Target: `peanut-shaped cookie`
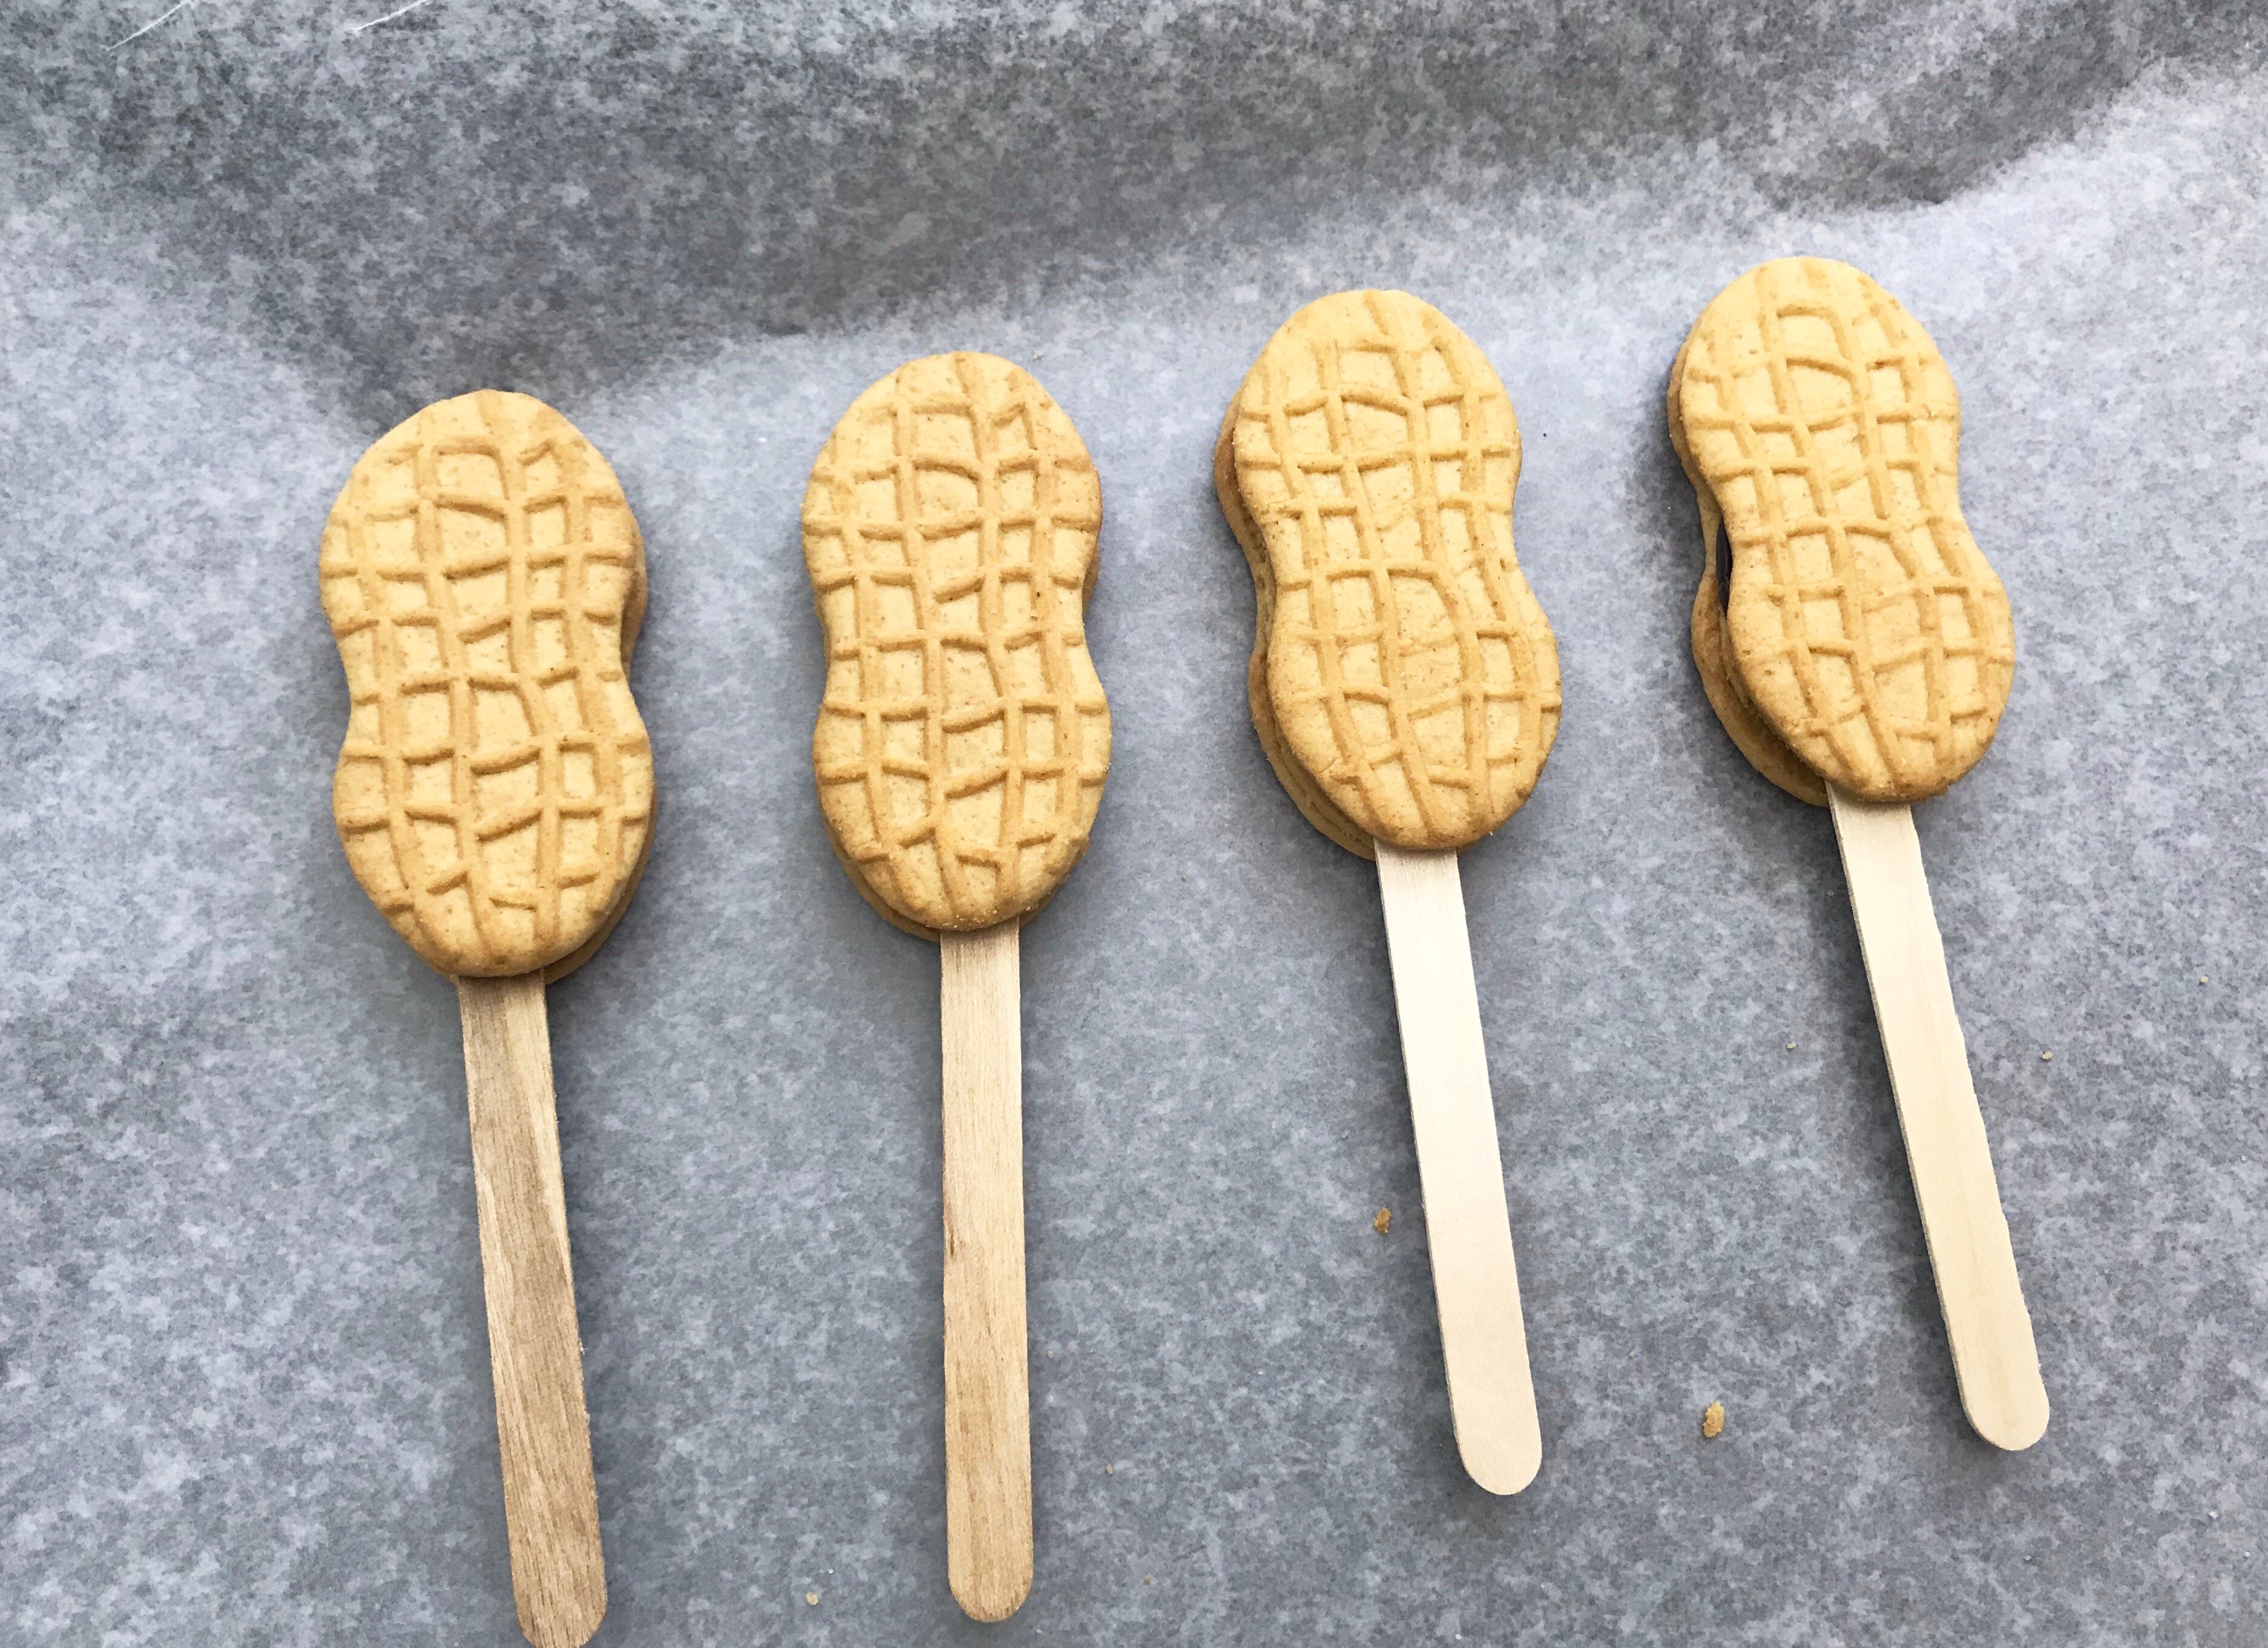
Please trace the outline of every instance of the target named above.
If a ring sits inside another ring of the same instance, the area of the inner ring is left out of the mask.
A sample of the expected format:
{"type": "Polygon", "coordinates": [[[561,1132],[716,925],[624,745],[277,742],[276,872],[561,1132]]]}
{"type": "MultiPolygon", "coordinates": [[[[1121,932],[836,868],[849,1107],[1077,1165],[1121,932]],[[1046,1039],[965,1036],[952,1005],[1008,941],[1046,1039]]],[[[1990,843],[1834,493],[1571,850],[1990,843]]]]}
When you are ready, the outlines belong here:
{"type": "Polygon", "coordinates": [[[887,918],[916,933],[976,930],[1022,918],[1047,900],[1086,849],[1109,765],[1109,709],[1086,646],[1082,614],[1094,576],[1101,501],[1097,474],[1070,418],[1020,367],[989,353],[957,352],[909,361],[859,395],[837,424],[812,469],[802,509],[803,549],[825,639],[827,674],[812,747],[821,809],[835,849],[861,891],[887,918]]]}
{"type": "Polygon", "coordinates": [[[1479,349],[1438,310],[1405,292],[1366,291],[1336,293],[1302,307],[1270,340],[1230,405],[1215,453],[1216,491],[1255,578],[1257,617],[1248,689],[1256,731],[1280,780],[1308,821],[1349,850],[1371,857],[1373,839],[1412,849],[1462,847],[1498,826],[1530,794],[1556,733],[1560,706],[1559,669],[1551,629],[1518,570],[1510,521],[1521,451],[1513,409],[1500,381],[1479,349]]]}
{"type": "Polygon", "coordinates": [[[650,846],[654,780],[649,742],[625,674],[646,598],[642,539],[613,470],[561,414],[526,395],[483,390],[428,406],[385,435],[357,461],[324,527],[320,565],[322,600],[346,674],[351,707],[332,788],[335,822],[352,869],[374,904],[423,959],[453,976],[563,975],[594,950],[626,906],[650,846]]]}
{"type": "Polygon", "coordinates": [[[1792,257],[1761,264],[1740,277],[1707,304],[1680,351],[1668,388],[1669,429],[1700,505],[1707,558],[1690,624],[1697,665],[1721,721],[1754,765],[1793,794],[1823,805],[1827,782],[1868,801],[1911,801],[1940,793],[1977,761],[1993,736],[2014,677],[2013,619],[2005,590],[1970,536],[1956,495],[1960,404],[1950,374],[1928,335],[1896,300],[1860,270],[1825,258],[1792,257]],[[1729,598],[1719,597],[1715,561],[1719,523],[1730,546],[1729,598]]]}

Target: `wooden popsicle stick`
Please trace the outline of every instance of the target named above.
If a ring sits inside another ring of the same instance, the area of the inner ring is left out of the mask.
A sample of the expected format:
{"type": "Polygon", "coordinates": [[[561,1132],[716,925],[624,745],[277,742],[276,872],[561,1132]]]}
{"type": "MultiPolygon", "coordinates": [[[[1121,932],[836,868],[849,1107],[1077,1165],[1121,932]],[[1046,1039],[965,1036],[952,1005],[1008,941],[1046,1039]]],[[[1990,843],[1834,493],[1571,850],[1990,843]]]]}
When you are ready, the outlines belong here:
{"type": "Polygon", "coordinates": [[[949,1581],[953,1594],[970,1617],[989,1622],[1014,1614],[1029,1593],[1033,1571],[1022,1169],[1019,927],[1012,922],[983,931],[941,935],[941,1013],[943,1075],[944,1356],[946,1415],[946,1489],[949,1581]]]}
{"type": "Polygon", "coordinates": [[[1455,852],[1406,851],[1378,842],[1377,861],[1454,1431],[1462,1461],[1475,1482],[1493,1494],[1515,1494],[1532,1482],[1541,1464],[1541,1446],[1493,1108],[1455,852]]]}
{"type": "Polygon", "coordinates": [[[1958,1019],[1910,806],[1864,802],[1829,786],[1830,807],[1964,1411],[1978,1434],[2003,1449],[2023,1450],[2043,1436],[2051,1412],[1958,1019]]]}
{"type": "Polygon", "coordinates": [[[535,1648],[578,1648],[598,1630],[607,1600],[562,1179],[543,978],[533,973],[507,979],[458,979],[488,1322],[513,1591],[520,1629],[535,1648]]]}

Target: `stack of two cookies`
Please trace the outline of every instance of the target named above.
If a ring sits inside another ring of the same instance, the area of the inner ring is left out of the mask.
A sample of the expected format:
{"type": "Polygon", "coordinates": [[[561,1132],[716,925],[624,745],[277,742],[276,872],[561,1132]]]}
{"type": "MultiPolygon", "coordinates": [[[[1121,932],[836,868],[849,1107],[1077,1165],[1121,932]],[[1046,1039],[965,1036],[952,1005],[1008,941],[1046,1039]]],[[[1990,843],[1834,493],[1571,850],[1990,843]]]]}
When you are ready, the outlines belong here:
{"type": "Polygon", "coordinates": [[[1705,571],[1691,611],[1692,651],[1709,699],[1731,738],[1760,772],[1799,799],[1825,806],[1830,786],[1867,802],[1913,802],[1940,794],[1974,765],[1992,741],[2009,694],[2014,665],[2011,613],[2005,590],[1970,536],[1957,499],[1960,400],[1942,356],[1905,308],[1860,270],[1829,259],[1786,258],[1752,268],[1713,299],[1693,325],[1673,365],[1667,398],[1669,434],[1699,504],[1705,571]],[[1719,536],[1728,538],[1732,565],[1719,582],[1719,536]]]}
{"type": "Polygon", "coordinates": [[[834,849],[860,892],[886,919],[922,936],[980,930],[1021,920],[1046,901],[1085,850],[1108,769],[1111,738],[1108,705],[1084,639],[1083,610],[1095,577],[1101,499],[1097,474],[1071,420],[1027,373],[999,357],[966,351],[910,361],[869,388],[844,412],[814,465],[802,506],[803,548],[826,643],[826,681],[812,749],[823,816],[834,849]]]}
{"type": "Polygon", "coordinates": [[[1415,851],[1465,846],[1500,825],[1532,791],[1557,728],[1560,680],[1552,632],[1518,570],[1510,523],[1521,449],[1513,409],[1498,375],[1474,343],[1432,306],[1398,292],[1346,292],[1320,299],[1298,312],[1270,340],[1228,408],[1214,452],[1215,489],[1256,586],[1256,630],[1247,680],[1252,722],[1274,771],[1306,818],[1331,839],[1366,858],[1379,841],[1415,851]]]}

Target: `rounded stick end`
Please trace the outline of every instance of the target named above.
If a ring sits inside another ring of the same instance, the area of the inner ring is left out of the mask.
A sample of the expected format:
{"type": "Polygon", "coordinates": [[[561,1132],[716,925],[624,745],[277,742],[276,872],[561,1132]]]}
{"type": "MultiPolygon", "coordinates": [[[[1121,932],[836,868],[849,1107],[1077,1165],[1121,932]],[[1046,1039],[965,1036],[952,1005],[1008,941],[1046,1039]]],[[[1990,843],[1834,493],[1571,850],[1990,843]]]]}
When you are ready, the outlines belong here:
{"type": "Polygon", "coordinates": [[[1521,1492],[1535,1479],[1543,1460],[1540,1437],[1532,1432],[1523,1437],[1491,1438],[1484,1442],[1468,1442],[1460,1437],[1460,1455],[1468,1473],[1476,1483],[1491,1494],[1508,1497],[1521,1492]]]}
{"type": "Polygon", "coordinates": [[[970,1619],[983,1623],[1001,1622],[1015,1614],[1028,1596],[1031,1585],[1031,1570],[1027,1565],[1019,1572],[998,1572],[954,1576],[951,1587],[956,1600],[970,1619]]]}
{"type": "Polygon", "coordinates": [[[2041,1439],[2048,1426],[2051,1411],[2043,1386],[2035,1381],[2028,1391],[2000,1393],[2000,1399],[1989,1404],[1963,1402],[1964,1411],[1976,1431],[1992,1445],[2011,1452],[2027,1450],[2041,1439]]]}

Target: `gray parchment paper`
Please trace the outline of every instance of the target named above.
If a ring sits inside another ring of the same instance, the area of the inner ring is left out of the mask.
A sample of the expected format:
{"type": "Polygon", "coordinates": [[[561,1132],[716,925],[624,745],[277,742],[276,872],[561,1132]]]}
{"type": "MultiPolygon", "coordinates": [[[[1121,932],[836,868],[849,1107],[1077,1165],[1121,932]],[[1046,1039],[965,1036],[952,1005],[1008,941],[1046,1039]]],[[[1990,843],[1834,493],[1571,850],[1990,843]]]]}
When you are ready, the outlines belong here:
{"type": "Polygon", "coordinates": [[[602,1644],[2256,1644],[2268,1637],[2268,1309],[2262,1044],[2268,949],[2268,16],[2242,4],[1656,5],[925,3],[422,4],[199,0],[121,46],[166,0],[17,0],[0,27],[0,1641],[15,1645],[513,1643],[453,999],[368,907],[333,837],[327,790],[346,700],[313,572],[321,518],[359,450],[427,399],[493,384],[552,400],[612,458],[645,529],[653,600],[634,681],[657,747],[662,811],[651,874],[604,953],[551,994],[565,1170],[613,1603],[602,1644]],[[877,920],[828,856],[806,766],[821,663],[795,528],[805,469],[840,409],[902,357],[957,346],[1027,362],[1085,432],[1108,510],[1090,635],[1116,717],[1116,759],[1090,855],[1024,941],[1037,1586],[1009,1625],[968,1626],[944,1585],[935,953],[877,920]],[[1294,814],[1245,722],[1250,586],[1209,491],[1208,452],[1225,398],[1273,325],[1309,296],[1356,284],[1401,285],[1442,306],[1498,362],[1527,435],[1516,532],[1565,658],[1565,727],[1534,801],[1463,865],[1547,1452],[1534,1488],[1498,1502],[1463,1479],[1453,1452],[1373,876],[1294,814]],[[1868,267],[1934,332],[1966,398],[1965,508],[2016,603],[2019,676],[1995,750],[1918,822],[2057,1416],[2030,1453],[1998,1455],[1962,1422],[1829,824],[1751,773],[1708,713],[1684,649],[1697,535],[1660,411],[1670,357],[1705,299],[1754,260],[1803,249],[1868,267]]]}

